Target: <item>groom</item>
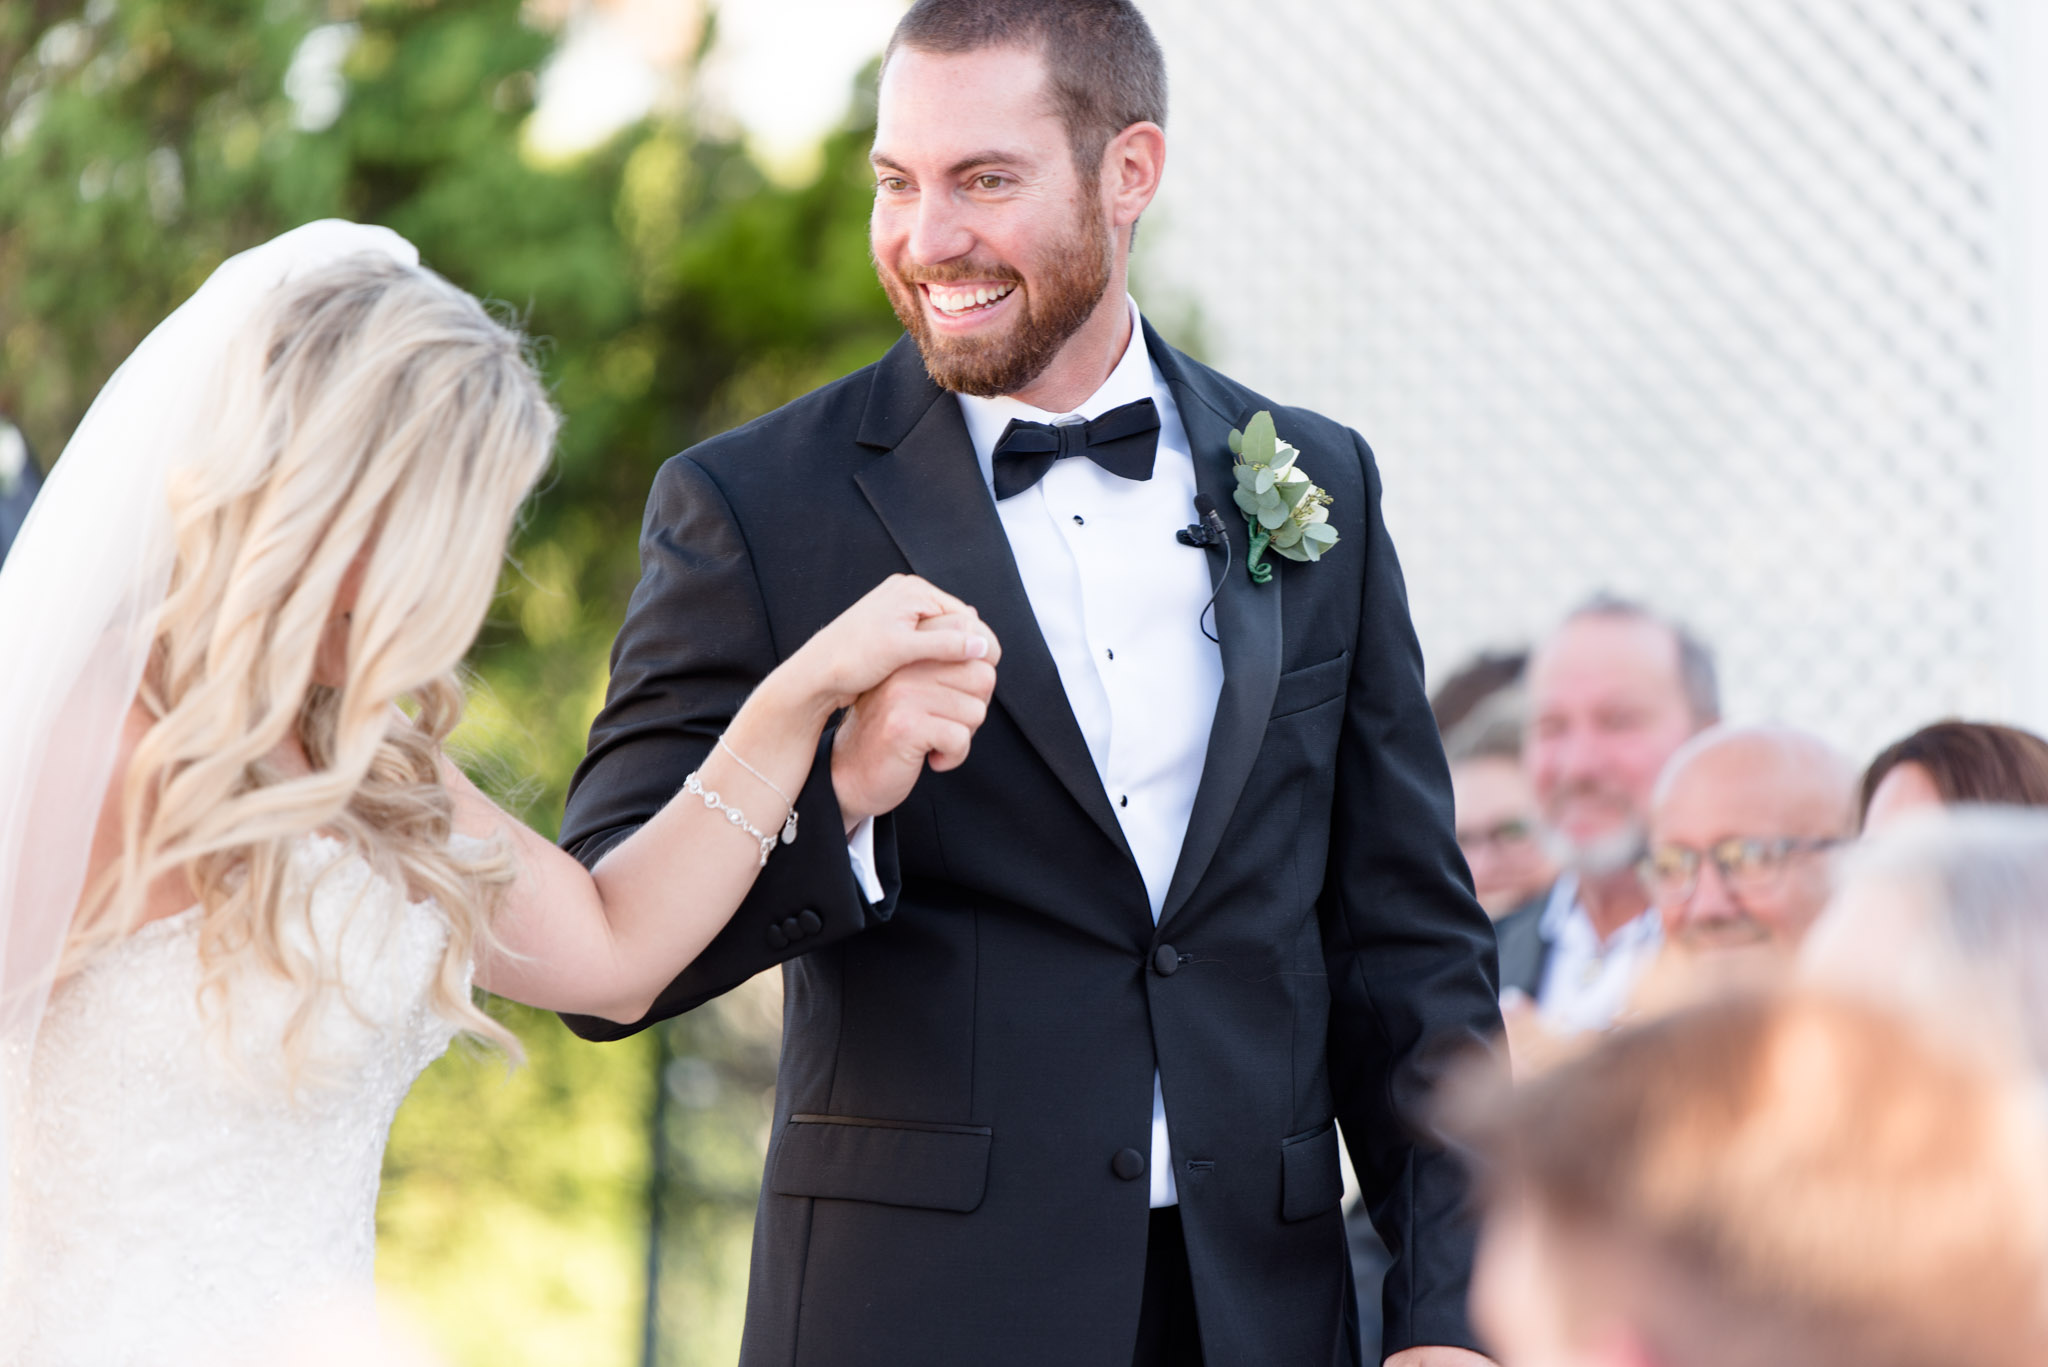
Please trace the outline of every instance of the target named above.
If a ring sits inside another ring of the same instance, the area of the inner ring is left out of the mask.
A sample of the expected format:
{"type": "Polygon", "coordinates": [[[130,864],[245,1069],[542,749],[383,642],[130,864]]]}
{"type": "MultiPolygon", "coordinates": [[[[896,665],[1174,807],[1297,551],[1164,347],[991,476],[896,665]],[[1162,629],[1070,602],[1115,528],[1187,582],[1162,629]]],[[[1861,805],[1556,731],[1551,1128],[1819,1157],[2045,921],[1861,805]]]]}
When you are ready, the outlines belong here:
{"type": "Polygon", "coordinates": [[[642,537],[643,576],[615,651],[611,691],[569,798],[564,843],[591,864],[673,795],[756,680],[881,577],[911,570],[973,603],[1004,647],[989,702],[986,666],[906,671],[857,703],[826,738],[798,804],[801,837],[776,853],[735,918],[636,1027],[572,1020],[587,1038],[612,1038],[694,1007],[779,962],[787,999],[778,1099],[756,1232],[742,1364],[830,1367],[1291,1367],[1356,1361],[1339,1166],[1339,1130],[1395,1262],[1386,1284],[1386,1344],[1402,1367],[1476,1362],[1463,1308],[1472,1245],[1459,1167],[1423,1135],[1427,1099],[1446,1058],[1496,1033],[1493,938],[1456,849],[1445,773],[1370,452],[1355,434],[1308,411],[1279,408],[1163,344],[1124,292],[1131,236],[1163,173],[1165,76],[1157,43],[1129,0],[919,0],[891,39],[881,83],[871,244],[879,275],[909,335],[876,364],[670,461],[655,480],[642,537]],[[1250,577],[1228,436],[1266,408],[1322,489],[1339,539],[1318,563],[1279,561],[1268,583],[1250,577]],[[1179,541],[1200,494],[1220,504],[1230,550],[1179,541]]]}

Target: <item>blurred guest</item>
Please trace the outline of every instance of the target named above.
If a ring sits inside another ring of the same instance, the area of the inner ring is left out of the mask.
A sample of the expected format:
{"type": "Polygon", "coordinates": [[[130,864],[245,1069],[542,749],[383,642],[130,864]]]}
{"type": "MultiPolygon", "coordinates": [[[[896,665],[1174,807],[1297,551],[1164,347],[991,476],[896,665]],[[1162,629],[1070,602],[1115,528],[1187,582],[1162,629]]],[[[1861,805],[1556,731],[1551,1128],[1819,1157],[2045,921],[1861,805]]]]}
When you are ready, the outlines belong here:
{"type": "Polygon", "coordinates": [[[1749,997],[1722,1001],[1614,1034],[1580,1057],[1463,1118],[1489,1181],[1488,1209],[1472,1296],[1474,1324],[1504,1367],[2032,1367],[2048,1359],[2043,1300],[2048,1277],[2048,1133],[2033,1099],[2015,1077],[1929,1041],[1902,1018],[1849,1002],[1749,997]]]}
{"type": "Polygon", "coordinates": [[[1496,920],[1549,890],[1557,877],[1557,867],[1541,839],[1534,789],[1522,762],[1519,724],[1509,722],[1464,742],[1447,744],[1453,790],[1457,838],[1472,874],[1476,892],[1483,907],[1496,920]]]}
{"type": "Polygon", "coordinates": [[[1681,744],[1719,719],[1718,685],[1711,653],[1685,629],[1632,602],[1602,595],[1570,615],[1532,657],[1528,682],[1530,711],[1525,756],[1547,838],[1564,872],[1547,892],[1504,917],[1497,925],[1504,1002],[1511,1008],[1511,1034],[1530,1017],[1524,1002],[1533,1001],[1547,1030],[1565,1033],[1604,1029],[1614,1020],[1661,943],[1660,924],[1636,870],[1647,849],[1648,812],[1657,776],[1681,744]]]}
{"type": "Polygon", "coordinates": [[[4,560],[26,517],[29,505],[37,493],[40,482],[39,472],[26,441],[18,429],[4,418],[0,418],[0,563],[4,560]]]}
{"type": "Polygon", "coordinates": [[[1789,974],[1796,949],[1828,903],[1831,852],[1854,837],[1857,774],[1850,762],[1817,736],[1785,726],[1718,726],[1682,747],[1659,780],[1653,805],[1650,852],[1641,865],[1642,880],[1660,914],[1665,945],[1630,999],[1630,1014],[1657,1015],[1725,993],[1777,982],[1789,974]]]}
{"type": "Polygon", "coordinates": [[[1479,709],[1500,695],[1518,689],[1525,677],[1529,654],[1525,649],[1506,652],[1483,652],[1442,682],[1431,695],[1430,706],[1440,734],[1448,737],[1479,709]]]}
{"type": "Polygon", "coordinates": [[[1483,907],[1495,920],[1548,889],[1556,877],[1556,867],[1540,840],[1534,791],[1521,759],[1527,707],[1522,680],[1527,653],[1485,654],[1445,681],[1431,701],[1442,734],[1452,779],[1457,837],[1483,907]]]}
{"type": "Polygon", "coordinates": [[[1910,811],[1959,803],[2048,806],[2048,742],[2028,731],[2005,725],[1950,720],[1924,727],[1882,751],[1865,771],[1861,789],[1862,827],[1866,833],[1877,834],[1910,811]]]}
{"type": "Polygon", "coordinates": [[[1803,956],[1805,974],[1832,988],[1846,988],[1916,1012],[1973,1044],[2005,1045],[2037,1073],[2048,1077],[2048,811],[2003,807],[1963,806],[1899,823],[1885,835],[1858,848],[1846,864],[1837,896],[1810,938],[1803,956]]]}
{"type": "Polygon", "coordinates": [[[1643,879],[1660,913],[1666,941],[1692,953],[1755,945],[1794,950],[1826,905],[1830,888],[1827,854],[1854,836],[1856,775],[1850,763],[1817,736],[1784,726],[1719,727],[1702,734],[1678,752],[1658,784],[1653,810],[1650,851],[1642,866],[1643,879]]]}

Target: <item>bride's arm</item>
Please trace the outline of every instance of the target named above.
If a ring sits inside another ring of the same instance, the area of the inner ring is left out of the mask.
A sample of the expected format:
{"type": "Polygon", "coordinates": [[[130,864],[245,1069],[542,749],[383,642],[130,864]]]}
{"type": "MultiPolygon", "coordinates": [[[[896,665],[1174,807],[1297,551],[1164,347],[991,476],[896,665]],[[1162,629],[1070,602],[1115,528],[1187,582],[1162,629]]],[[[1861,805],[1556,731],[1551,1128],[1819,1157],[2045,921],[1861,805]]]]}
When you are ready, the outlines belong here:
{"type": "MultiPolygon", "coordinates": [[[[479,962],[478,982],[492,993],[545,1009],[628,1022],[643,1017],[661,990],[707,945],[745,898],[760,869],[761,844],[694,793],[683,791],[591,870],[497,807],[452,765],[444,765],[461,834],[508,839],[520,871],[495,924],[498,947],[479,962]]],[[[993,635],[964,604],[918,578],[891,578],[822,631],[759,684],[725,732],[726,748],[715,748],[698,771],[702,787],[743,811],[749,826],[777,835],[789,810],[783,798],[734,759],[735,753],[791,797],[805,784],[829,716],[905,666],[931,661],[950,686],[934,690],[928,749],[960,760],[983,712],[998,651],[993,635]]],[[[844,832],[805,829],[801,839],[843,841],[844,832]]]]}

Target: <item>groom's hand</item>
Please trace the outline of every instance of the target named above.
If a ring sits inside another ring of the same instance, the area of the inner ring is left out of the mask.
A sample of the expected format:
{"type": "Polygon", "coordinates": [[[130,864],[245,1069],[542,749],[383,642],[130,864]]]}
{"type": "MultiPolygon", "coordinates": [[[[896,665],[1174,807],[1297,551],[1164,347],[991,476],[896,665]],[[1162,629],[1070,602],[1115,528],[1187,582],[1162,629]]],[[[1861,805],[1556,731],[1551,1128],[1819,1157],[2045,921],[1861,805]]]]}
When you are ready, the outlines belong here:
{"type": "Polygon", "coordinates": [[[834,741],[831,778],[848,833],[865,820],[891,811],[906,798],[928,762],[935,773],[954,769],[966,760],[973,735],[984,720],[996,681],[996,667],[986,659],[955,663],[920,663],[905,667],[857,699],[841,723],[834,741]]]}

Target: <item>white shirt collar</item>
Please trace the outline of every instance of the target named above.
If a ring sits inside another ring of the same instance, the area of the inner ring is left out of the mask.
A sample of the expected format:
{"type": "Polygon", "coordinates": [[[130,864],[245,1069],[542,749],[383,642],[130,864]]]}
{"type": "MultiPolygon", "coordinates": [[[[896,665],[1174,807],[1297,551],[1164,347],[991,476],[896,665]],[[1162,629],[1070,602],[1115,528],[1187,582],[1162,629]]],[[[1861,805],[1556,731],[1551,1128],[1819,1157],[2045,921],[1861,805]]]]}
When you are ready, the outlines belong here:
{"type": "Polygon", "coordinates": [[[1553,887],[1539,926],[1540,937],[1555,944],[1571,930],[1579,930],[1597,951],[1603,954],[1640,943],[1652,935],[1661,933],[1661,918],[1653,905],[1619,928],[1604,944],[1594,929],[1590,916],[1579,899],[1579,879],[1576,872],[1567,870],[1559,876],[1553,887]]]}
{"type": "Polygon", "coordinates": [[[1539,991],[1539,1007],[1551,1028],[1570,1033],[1608,1029],[1625,1009],[1633,989],[1661,945],[1661,923],[1655,906],[1647,909],[1602,942],[1578,895],[1578,879],[1567,874],[1555,889],[1540,928],[1552,946],[1539,991]]]}
{"type": "Polygon", "coordinates": [[[1577,907],[1578,877],[1576,872],[1568,870],[1561,873],[1553,885],[1539,925],[1539,933],[1542,939],[1554,943],[1562,934],[1565,924],[1577,907]]]}
{"type": "Polygon", "coordinates": [[[1114,408],[1155,396],[1153,367],[1143,340],[1141,316],[1135,301],[1126,296],[1132,331],[1125,352],[1103,384],[1089,397],[1067,413],[1053,413],[1032,406],[1010,396],[981,397],[962,394],[958,396],[969,434],[985,478],[991,479],[993,450],[1012,419],[1056,424],[1064,420],[1090,420],[1114,408]]]}

